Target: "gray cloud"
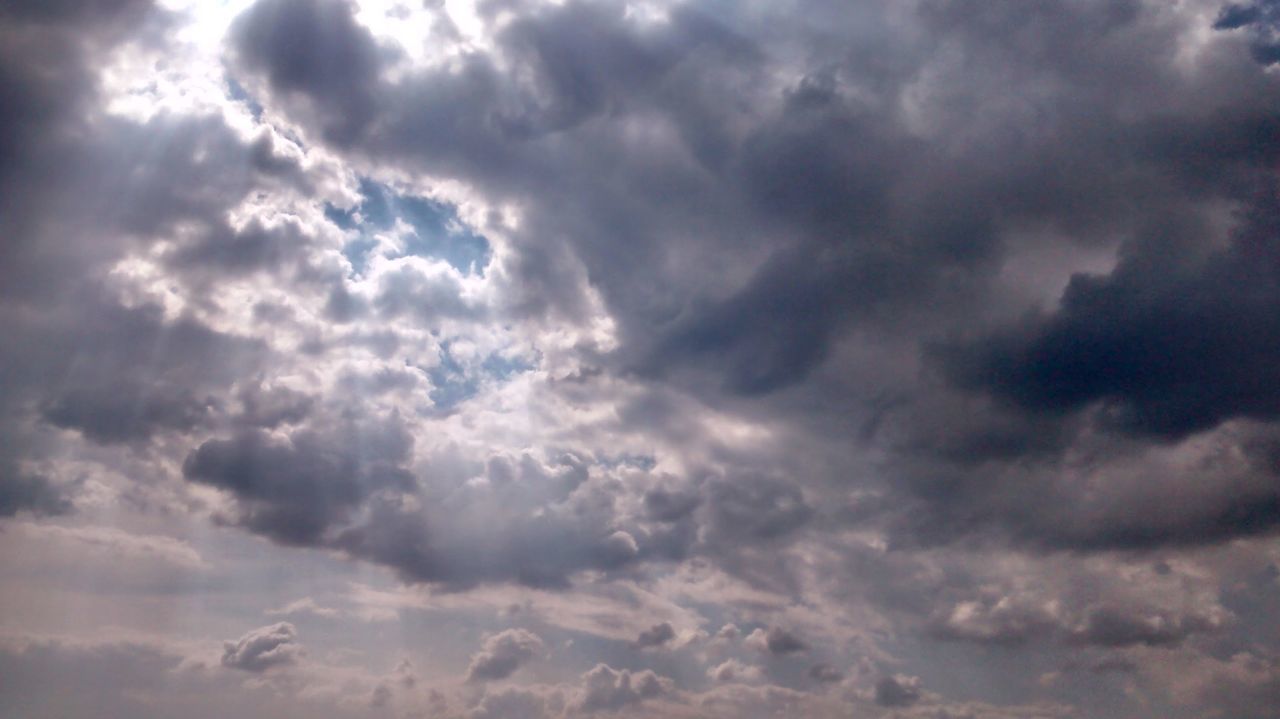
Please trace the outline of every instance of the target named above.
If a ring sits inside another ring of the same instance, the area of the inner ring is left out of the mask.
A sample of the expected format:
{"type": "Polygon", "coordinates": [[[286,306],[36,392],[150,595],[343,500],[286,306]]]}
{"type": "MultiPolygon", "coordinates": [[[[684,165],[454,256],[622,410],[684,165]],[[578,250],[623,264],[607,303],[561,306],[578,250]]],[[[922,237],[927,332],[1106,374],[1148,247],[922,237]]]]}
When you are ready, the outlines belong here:
{"type": "Polygon", "coordinates": [[[1275,2],[1268,0],[1255,0],[1251,2],[1226,4],[1221,10],[1213,26],[1216,30],[1246,30],[1250,37],[1250,50],[1253,56],[1259,63],[1271,66],[1280,62],[1280,9],[1275,2]]]}
{"type": "Polygon", "coordinates": [[[633,672],[625,669],[616,670],[606,664],[598,664],[582,676],[584,690],[578,707],[584,712],[613,711],[662,695],[671,689],[671,681],[648,670],[633,672]]]}
{"type": "Polygon", "coordinates": [[[315,104],[329,138],[346,142],[360,132],[375,112],[372,90],[377,84],[382,52],[363,28],[354,22],[349,4],[341,0],[280,0],[256,3],[238,21],[233,31],[234,45],[239,50],[239,61],[249,69],[264,71],[273,91],[286,97],[299,96],[310,98],[315,104]]]}
{"type": "Polygon", "coordinates": [[[640,633],[636,640],[636,645],[643,648],[652,647],[658,647],[664,645],[675,638],[675,632],[672,626],[668,621],[654,625],[640,633]]]}
{"type": "Polygon", "coordinates": [[[708,510],[710,514],[710,526],[715,537],[731,541],[744,540],[765,541],[783,538],[805,524],[812,515],[812,510],[806,503],[798,487],[786,481],[748,475],[739,477],[718,479],[708,485],[708,510]]]}
{"type": "Polygon", "coordinates": [[[836,683],[844,679],[844,674],[838,669],[828,664],[819,663],[811,666],[808,672],[809,677],[815,681],[823,684],[836,683]]]}
{"type": "Polygon", "coordinates": [[[22,511],[27,511],[37,514],[59,514],[70,510],[70,504],[66,497],[45,478],[37,475],[26,475],[18,473],[16,469],[0,465],[0,517],[10,517],[22,511]]]}
{"type": "Polygon", "coordinates": [[[919,678],[900,675],[882,677],[876,684],[874,691],[874,700],[878,705],[886,707],[904,707],[909,706],[917,702],[921,695],[919,678]]]}
{"type": "Polygon", "coordinates": [[[953,351],[945,361],[959,382],[984,388],[1027,409],[1064,412],[1099,404],[1105,409],[1104,420],[1126,430],[1173,438],[1208,429],[1237,416],[1271,420],[1280,409],[1274,396],[1269,350],[1279,336],[1272,322],[1280,293],[1266,239],[1280,230],[1280,212],[1273,201],[1261,197],[1232,247],[1188,266],[1169,266],[1169,259],[1135,255],[1108,276],[1075,275],[1063,295],[1057,313],[1014,331],[981,340],[974,349],[953,351]],[[1233,292],[1237,287],[1250,287],[1249,293],[1233,292]]]}
{"type": "Polygon", "coordinates": [[[296,663],[301,653],[301,648],[297,641],[297,630],[291,623],[282,622],[252,630],[235,641],[225,642],[221,663],[224,667],[255,673],[263,672],[271,668],[290,665],[296,663]]]}
{"type": "Polygon", "coordinates": [[[1109,647],[1138,645],[1157,646],[1177,645],[1193,633],[1211,631],[1221,628],[1225,621],[1220,615],[1192,613],[1180,614],[1160,612],[1150,613],[1118,606],[1097,605],[1090,608],[1079,625],[1071,628],[1070,635],[1073,641],[1109,647]]]}
{"type": "Polygon", "coordinates": [[[791,632],[776,626],[768,629],[756,629],[743,640],[745,644],[757,650],[775,655],[782,655],[791,654],[807,650],[809,646],[805,641],[791,632]]]}
{"type": "Polygon", "coordinates": [[[470,719],[542,719],[547,716],[546,701],[542,696],[534,692],[515,687],[511,687],[485,694],[479,704],[469,715],[470,719]]]}
{"type": "MultiPolygon", "coordinates": [[[[292,625],[265,627],[227,644],[221,665],[254,673],[293,663],[293,671],[251,678],[162,653],[122,653],[120,717],[161,713],[222,686],[221,714],[292,716],[307,706],[290,692],[314,682],[338,713],[423,706],[475,717],[657,712],[762,715],[1149,716],[1264,715],[1276,681],[1262,622],[1273,614],[1268,539],[1280,525],[1278,352],[1276,3],[965,0],[641,8],[606,2],[484,2],[462,23],[452,3],[401,4],[391,10],[340,0],[258,0],[214,39],[216,11],[109,2],[8,3],[0,15],[0,213],[0,516],[7,527],[46,522],[198,537],[228,620],[305,595],[324,601],[323,646],[350,664],[307,673],[292,625]],[[442,673],[413,687],[388,680],[385,636],[366,627],[394,609],[439,641],[413,660],[442,673]],[[583,683],[486,690],[553,646],[546,677],[582,675],[583,683]],[[259,563],[324,567],[285,597],[258,577],[259,563]],[[531,598],[538,635],[494,623],[514,591],[531,598]],[[764,665],[747,668],[740,643],[697,633],[730,622],[758,628],[745,639],[764,665]],[[438,627],[463,625],[487,638],[470,659],[438,627]],[[247,559],[234,531],[197,531],[206,520],[272,540],[247,559]],[[1000,708],[987,702],[1034,693],[1064,704],[1000,708]],[[1101,655],[1122,657],[1127,671],[1072,671],[1101,655]],[[970,703],[948,703],[931,689],[974,687],[970,703]],[[351,571],[360,576],[361,613],[343,603],[351,571]],[[447,702],[428,692],[470,682],[447,702]]],[[[192,599],[187,585],[120,610],[116,597],[75,594],[111,582],[19,561],[2,566],[5,611],[54,632],[43,591],[91,604],[131,630],[150,621],[136,610],[192,599]]],[[[85,668],[111,686],[99,657],[53,649],[0,653],[0,660],[57,678],[85,668]]]]}
{"type": "Polygon", "coordinates": [[[235,520],[250,530],[287,544],[322,544],[328,531],[342,525],[372,494],[384,488],[406,490],[413,486],[413,479],[400,465],[410,452],[413,440],[397,420],[336,428],[341,436],[299,429],[290,435],[287,442],[280,442],[259,430],[250,430],[229,439],[212,439],[200,445],[184,460],[183,473],[190,480],[229,491],[236,499],[242,513],[235,520]]]}
{"type": "Polygon", "coordinates": [[[544,644],[539,636],[523,629],[510,629],[486,638],[480,652],[473,655],[467,671],[467,680],[473,682],[493,681],[508,678],[518,670],[520,666],[532,659],[544,650],[544,644]]]}

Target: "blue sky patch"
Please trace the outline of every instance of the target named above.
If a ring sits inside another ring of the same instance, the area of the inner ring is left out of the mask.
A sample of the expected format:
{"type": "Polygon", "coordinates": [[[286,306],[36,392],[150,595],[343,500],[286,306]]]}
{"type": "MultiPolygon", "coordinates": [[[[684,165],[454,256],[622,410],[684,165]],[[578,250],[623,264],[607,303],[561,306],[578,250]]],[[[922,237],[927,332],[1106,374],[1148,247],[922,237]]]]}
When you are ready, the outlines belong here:
{"type": "Polygon", "coordinates": [[[343,251],[358,275],[366,269],[369,255],[377,245],[366,233],[389,230],[400,218],[413,229],[412,234],[405,239],[405,251],[402,256],[416,256],[442,259],[464,274],[482,275],[492,256],[491,246],[485,237],[471,231],[459,218],[454,207],[446,203],[411,195],[402,195],[385,185],[363,177],[360,184],[361,202],[356,207],[344,210],[326,202],[325,216],[344,230],[362,230],[362,237],[348,242],[343,251]]]}
{"type": "Polygon", "coordinates": [[[501,383],[508,381],[517,375],[534,369],[535,363],[521,357],[505,357],[496,352],[490,354],[477,364],[463,364],[451,353],[451,341],[441,342],[438,365],[420,368],[429,378],[434,387],[428,394],[437,410],[448,411],[477,395],[483,382],[490,381],[501,383]]]}

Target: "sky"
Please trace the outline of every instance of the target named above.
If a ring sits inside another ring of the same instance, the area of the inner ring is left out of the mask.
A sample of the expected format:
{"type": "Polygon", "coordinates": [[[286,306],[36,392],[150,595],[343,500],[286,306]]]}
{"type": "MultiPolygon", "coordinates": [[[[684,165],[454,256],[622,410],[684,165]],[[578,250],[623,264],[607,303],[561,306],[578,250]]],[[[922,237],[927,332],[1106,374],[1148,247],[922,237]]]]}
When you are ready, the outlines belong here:
{"type": "Polygon", "coordinates": [[[15,719],[766,719],[1273,719],[1280,702],[1280,1],[1252,0],[10,0],[0,5],[0,713],[15,719]]]}

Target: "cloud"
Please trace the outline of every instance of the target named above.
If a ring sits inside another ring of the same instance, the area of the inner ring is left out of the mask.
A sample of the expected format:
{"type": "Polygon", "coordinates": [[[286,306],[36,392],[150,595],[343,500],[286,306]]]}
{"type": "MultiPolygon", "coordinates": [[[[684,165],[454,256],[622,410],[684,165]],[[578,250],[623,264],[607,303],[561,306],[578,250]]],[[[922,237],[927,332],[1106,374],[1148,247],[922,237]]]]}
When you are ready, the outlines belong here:
{"type": "Polygon", "coordinates": [[[1261,199],[1231,248],[1184,266],[1141,255],[1134,256],[1106,276],[1076,274],[1064,292],[1057,313],[1021,328],[984,339],[972,349],[954,351],[945,362],[959,382],[986,389],[1029,410],[1067,412],[1101,404],[1105,422],[1127,431],[1175,439],[1237,417],[1269,419],[1280,413],[1266,352],[1279,331],[1273,324],[1274,309],[1280,302],[1280,284],[1261,238],[1276,234],[1280,212],[1273,201],[1261,199]],[[1250,286],[1247,295],[1230,291],[1231,287],[1250,286]]]}
{"type": "Polygon", "coordinates": [[[294,685],[270,673],[249,678],[206,663],[202,654],[183,642],[125,641],[72,641],[10,636],[0,642],[0,664],[7,682],[0,706],[6,714],[36,713],[57,716],[92,716],[107,719],[155,719],[177,715],[206,719],[230,715],[300,719],[320,713],[345,719],[368,715],[367,694],[354,695],[334,686],[333,682],[360,681],[359,677],[340,670],[326,677],[322,672],[294,685]],[[79,682],[49,691],[47,681],[49,677],[77,677],[79,682]]]}
{"type": "Polygon", "coordinates": [[[474,710],[469,715],[471,719],[540,719],[547,716],[546,701],[540,694],[522,689],[513,687],[487,693],[474,710]]]}
{"type": "MultiPolygon", "coordinates": [[[[529,458],[523,465],[515,482],[492,476],[490,481],[457,487],[446,508],[378,500],[371,503],[372,520],[339,534],[334,545],[350,553],[395,568],[408,580],[468,587],[481,582],[514,581],[533,587],[565,587],[573,574],[585,570],[621,570],[642,560],[646,550],[631,532],[620,528],[619,487],[611,477],[587,482],[589,464],[573,456],[561,456],[544,465],[529,458]]],[[[505,473],[503,462],[491,462],[484,471],[498,475],[505,473]]]]}
{"type": "Polygon", "coordinates": [[[111,1],[7,4],[0,12],[0,334],[0,606],[11,623],[70,635],[106,631],[79,616],[198,645],[191,627],[156,624],[218,594],[221,626],[253,626],[264,614],[299,621],[314,652],[305,662],[292,624],[258,628],[216,652],[45,646],[0,652],[21,685],[9,709],[59,716],[306,716],[424,708],[444,716],[850,716],[1260,715],[1270,697],[1276,527],[1280,527],[1278,350],[1276,3],[922,0],[918,2],[628,6],[607,2],[374,3],[351,0],[262,0],[237,6],[111,1]],[[1055,705],[999,706],[1053,669],[1055,705]],[[403,642],[362,620],[400,617],[403,642]],[[422,676],[391,669],[408,654],[422,676]],[[72,688],[64,706],[46,687],[72,688]]]}
{"type": "Polygon", "coordinates": [[[917,702],[921,695],[919,678],[900,675],[882,677],[876,684],[874,691],[874,700],[876,704],[886,707],[904,707],[909,706],[917,702]]]}
{"type": "Polygon", "coordinates": [[[672,626],[669,622],[662,622],[651,627],[641,632],[635,642],[637,646],[642,648],[657,647],[663,646],[676,637],[675,632],[672,626]]]}
{"type": "Polygon", "coordinates": [[[1008,646],[1053,642],[1069,645],[1108,648],[1144,646],[1155,647],[1177,647],[1196,635],[1214,635],[1230,627],[1235,620],[1211,587],[1199,586],[1190,578],[1156,570],[1122,570],[1056,566],[1016,589],[1017,581],[1003,591],[990,585],[975,587],[977,597],[939,605],[928,619],[928,631],[943,639],[1008,646]]]}
{"type": "Polygon", "coordinates": [[[382,53],[370,36],[353,18],[350,4],[341,0],[280,0],[255,3],[237,22],[231,33],[239,60],[247,69],[264,72],[273,91],[285,97],[300,96],[313,100],[328,137],[340,141],[347,141],[360,132],[374,114],[372,90],[377,85],[382,53]]]}
{"type": "Polygon", "coordinates": [[[709,484],[707,504],[710,515],[710,527],[714,537],[730,541],[740,540],[765,541],[782,538],[804,525],[812,515],[812,509],[807,505],[800,489],[793,484],[782,480],[756,476],[745,476],[718,480],[709,484]]]}
{"type": "Polygon", "coordinates": [[[1280,39],[1276,38],[1280,31],[1280,12],[1274,3],[1267,0],[1255,0],[1254,2],[1238,3],[1231,3],[1222,7],[1213,25],[1215,30],[1246,30],[1250,38],[1249,50],[1255,59],[1265,65],[1273,65],[1280,62],[1280,39]]]}
{"type": "Polygon", "coordinates": [[[808,672],[809,677],[815,681],[823,684],[836,683],[844,679],[844,674],[838,669],[828,664],[819,663],[812,666],[808,672]]]}
{"type": "Polygon", "coordinates": [[[466,675],[467,681],[474,682],[496,681],[510,677],[522,666],[544,650],[543,640],[538,636],[524,629],[509,629],[486,638],[480,651],[472,656],[466,675]]]}
{"type": "Polygon", "coordinates": [[[289,603],[279,608],[267,610],[266,614],[271,615],[288,616],[298,614],[309,614],[320,617],[333,618],[340,616],[340,610],[322,606],[310,597],[305,597],[289,603]]]}
{"type": "Polygon", "coordinates": [[[1207,682],[1198,688],[1200,695],[1198,699],[1208,706],[1220,707],[1243,719],[1260,719],[1266,716],[1280,696],[1280,670],[1273,659],[1264,658],[1248,653],[1239,653],[1215,665],[1207,682]]]}
{"type": "Polygon", "coordinates": [[[624,707],[663,695],[672,689],[671,680],[660,676],[649,670],[634,672],[625,669],[616,670],[606,664],[598,664],[582,676],[583,690],[578,706],[582,712],[609,711],[616,711],[624,707]]]}
{"type": "Polygon", "coordinates": [[[808,649],[809,645],[793,633],[775,626],[768,629],[756,629],[744,639],[744,644],[754,650],[780,656],[800,652],[808,649]]]}
{"type": "Polygon", "coordinates": [[[352,445],[352,433],[342,438],[325,436],[305,430],[295,431],[286,442],[279,442],[260,430],[251,430],[228,439],[208,440],[192,452],[183,463],[183,473],[189,480],[229,491],[236,499],[242,511],[236,521],[252,530],[286,544],[322,544],[327,531],[345,521],[369,495],[383,488],[409,489],[413,481],[400,466],[412,448],[412,438],[395,419],[383,423],[370,423],[358,429],[361,445],[352,445]]]}
{"type": "Polygon", "coordinates": [[[1101,646],[1130,646],[1135,645],[1160,646],[1177,645],[1190,635],[1199,632],[1211,632],[1222,628],[1226,623],[1226,616],[1218,612],[1201,614],[1193,612],[1181,615],[1171,613],[1145,612],[1139,609],[1115,606],[1095,605],[1088,610],[1081,622],[1069,631],[1073,641],[1101,646]]]}
{"type": "Polygon", "coordinates": [[[302,652],[301,646],[297,643],[297,631],[293,624],[281,622],[276,624],[252,630],[235,641],[224,642],[224,650],[220,661],[223,667],[254,673],[260,673],[276,667],[288,666],[296,663],[302,652]]]}
{"type": "Polygon", "coordinates": [[[146,388],[94,386],[71,390],[55,398],[43,411],[44,419],[55,426],[79,430],[87,437],[102,444],[149,438],[162,429],[188,431],[207,422],[211,409],[209,400],[202,402],[188,392],[175,388],[154,385],[146,388]]]}
{"type": "Polygon", "coordinates": [[[763,680],[763,672],[758,666],[745,664],[735,659],[729,659],[708,669],[707,676],[718,682],[756,682],[763,680]]]}
{"type": "Polygon", "coordinates": [[[60,514],[70,510],[70,502],[43,477],[18,474],[12,469],[0,464],[0,493],[0,517],[11,517],[21,512],[30,512],[37,515],[60,514]]]}

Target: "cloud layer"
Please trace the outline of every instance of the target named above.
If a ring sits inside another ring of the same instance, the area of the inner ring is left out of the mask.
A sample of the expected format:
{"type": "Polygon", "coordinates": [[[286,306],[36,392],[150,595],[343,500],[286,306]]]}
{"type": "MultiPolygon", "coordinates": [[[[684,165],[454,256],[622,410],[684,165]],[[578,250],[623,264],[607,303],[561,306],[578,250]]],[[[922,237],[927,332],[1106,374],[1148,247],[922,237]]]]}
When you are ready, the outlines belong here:
{"type": "Polygon", "coordinates": [[[0,584],[0,712],[17,716],[293,716],[588,717],[1264,717],[1277,702],[1280,641],[1272,629],[1280,570],[1280,6],[1276,2],[935,0],[860,2],[244,0],[231,3],[116,1],[6,4],[0,20],[0,584]]]}

